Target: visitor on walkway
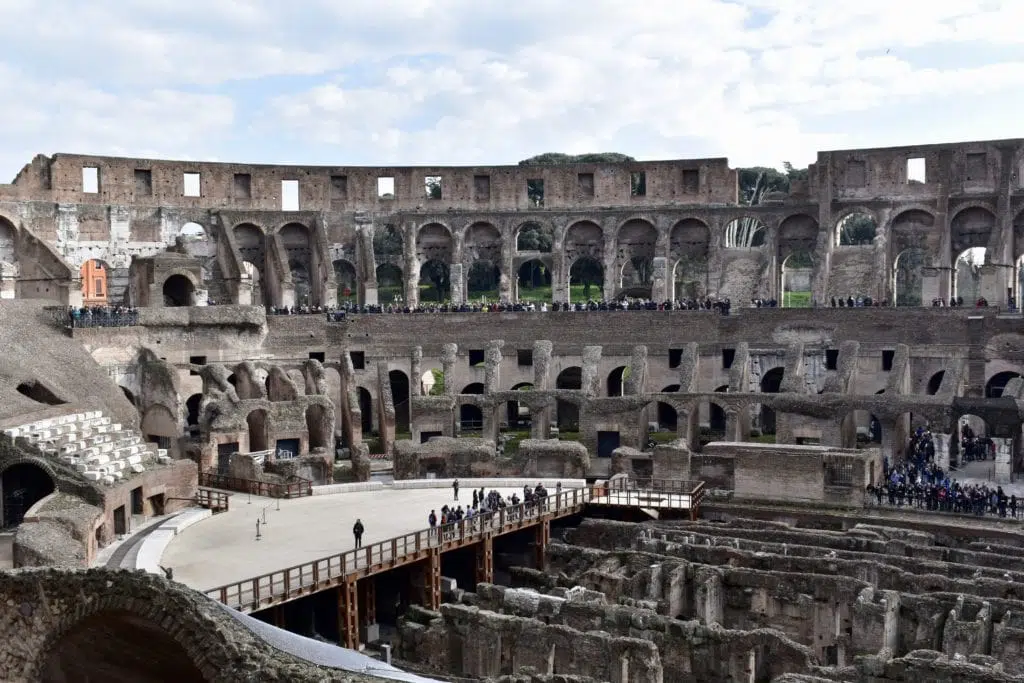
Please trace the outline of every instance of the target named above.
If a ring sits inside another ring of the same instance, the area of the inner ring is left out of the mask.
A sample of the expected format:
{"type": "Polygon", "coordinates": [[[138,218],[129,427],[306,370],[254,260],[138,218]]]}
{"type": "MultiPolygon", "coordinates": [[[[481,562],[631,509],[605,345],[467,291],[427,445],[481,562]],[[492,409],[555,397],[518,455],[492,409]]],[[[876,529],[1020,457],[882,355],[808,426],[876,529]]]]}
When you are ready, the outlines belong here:
{"type": "Polygon", "coordinates": [[[355,547],[360,548],[362,544],[361,541],[364,531],[364,527],[361,521],[361,519],[357,519],[353,527],[353,531],[355,542],[355,547]]]}
{"type": "Polygon", "coordinates": [[[459,483],[458,479],[455,479],[452,484],[454,495],[454,501],[459,501],[459,483]]]}

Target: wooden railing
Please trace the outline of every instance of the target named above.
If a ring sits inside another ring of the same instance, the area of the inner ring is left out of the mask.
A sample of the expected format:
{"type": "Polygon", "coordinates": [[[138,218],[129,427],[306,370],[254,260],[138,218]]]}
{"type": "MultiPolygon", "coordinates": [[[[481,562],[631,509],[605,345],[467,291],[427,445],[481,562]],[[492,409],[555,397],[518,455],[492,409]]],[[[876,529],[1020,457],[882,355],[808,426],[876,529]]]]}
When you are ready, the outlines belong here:
{"type": "Polygon", "coordinates": [[[197,490],[196,501],[199,506],[210,509],[215,513],[217,513],[229,510],[229,500],[232,495],[222,491],[218,491],[205,488],[200,488],[197,490]]]}
{"type": "Polygon", "coordinates": [[[200,472],[198,485],[202,486],[274,498],[293,498],[312,495],[312,481],[304,479],[299,479],[289,482],[268,482],[224,475],[213,472],[200,472]]]}
{"type": "Polygon", "coordinates": [[[250,612],[339,585],[347,579],[358,578],[421,560],[433,551],[441,552],[544,522],[578,513],[589,503],[619,506],[694,509],[703,489],[703,482],[666,482],[664,486],[677,491],[659,492],[660,480],[648,480],[646,489],[638,485],[631,487],[610,487],[606,484],[562,491],[537,501],[508,507],[440,527],[424,529],[383,541],[206,591],[206,595],[232,608],[250,612]]]}
{"type": "Polygon", "coordinates": [[[609,504],[630,506],[697,510],[702,502],[706,493],[705,482],[701,481],[643,478],[623,479],[610,482],[609,504]]]}

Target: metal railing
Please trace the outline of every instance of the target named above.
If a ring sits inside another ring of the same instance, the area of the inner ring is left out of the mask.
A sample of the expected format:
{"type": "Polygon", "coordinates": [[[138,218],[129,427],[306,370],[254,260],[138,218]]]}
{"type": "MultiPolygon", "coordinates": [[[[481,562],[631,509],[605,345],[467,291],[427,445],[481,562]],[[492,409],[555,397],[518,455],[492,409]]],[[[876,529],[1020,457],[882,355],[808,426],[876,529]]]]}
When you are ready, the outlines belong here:
{"type": "Polygon", "coordinates": [[[704,481],[664,479],[657,479],[649,478],[621,479],[610,482],[610,499],[618,500],[620,505],[661,508],[697,509],[705,497],[706,490],[704,481]]]}
{"type": "MultiPolygon", "coordinates": [[[[205,591],[206,595],[234,609],[253,611],[339,585],[353,575],[357,578],[421,560],[432,551],[445,551],[554,519],[578,513],[589,503],[619,506],[688,508],[702,498],[703,482],[667,482],[668,487],[677,487],[680,491],[658,492],[651,488],[595,486],[565,490],[531,502],[508,507],[442,526],[424,529],[352,550],[205,591]],[[689,485],[684,494],[683,485],[689,485]]],[[[647,480],[657,488],[659,480],[647,480]]]]}
{"type": "Polygon", "coordinates": [[[229,504],[230,494],[223,491],[219,491],[203,488],[197,489],[196,501],[199,506],[210,509],[215,513],[221,512],[229,510],[229,504]]]}
{"type": "Polygon", "coordinates": [[[239,492],[254,495],[275,498],[293,498],[312,495],[312,481],[298,478],[294,481],[286,482],[267,482],[220,474],[215,472],[200,472],[198,485],[207,487],[239,492]]]}

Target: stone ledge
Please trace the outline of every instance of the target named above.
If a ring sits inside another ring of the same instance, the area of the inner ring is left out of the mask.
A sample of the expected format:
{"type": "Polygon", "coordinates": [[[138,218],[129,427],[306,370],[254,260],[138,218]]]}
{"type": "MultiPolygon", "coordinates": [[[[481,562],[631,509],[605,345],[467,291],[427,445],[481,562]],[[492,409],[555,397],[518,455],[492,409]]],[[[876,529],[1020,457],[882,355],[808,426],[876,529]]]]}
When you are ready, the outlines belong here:
{"type": "MultiPolygon", "coordinates": [[[[534,486],[538,483],[552,490],[560,481],[564,488],[584,488],[587,482],[583,479],[526,478],[481,478],[471,479],[459,479],[461,487],[467,489],[484,487],[493,488],[518,488],[524,486],[534,486]]],[[[455,479],[418,479],[416,480],[402,480],[393,482],[390,486],[394,489],[411,489],[450,488],[455,479]]]]}
{"type": "Polygon", "coordinates": [[[332,484],[321,485],[312,487],[312,495],[317,496],[383,490],[387,486],[382,482],[358,482],[356,483],[332,484]]]}
{"type": "Polygon", "coordinates": [[[212,516],[212,511],[204,508],[187,510],[162,523],[141,542],[135,562],[135,569],[141,569],[149,573],[164,575],[159,565],[161,558],[170,542],[175,536],[191,526],[212,516]]]}

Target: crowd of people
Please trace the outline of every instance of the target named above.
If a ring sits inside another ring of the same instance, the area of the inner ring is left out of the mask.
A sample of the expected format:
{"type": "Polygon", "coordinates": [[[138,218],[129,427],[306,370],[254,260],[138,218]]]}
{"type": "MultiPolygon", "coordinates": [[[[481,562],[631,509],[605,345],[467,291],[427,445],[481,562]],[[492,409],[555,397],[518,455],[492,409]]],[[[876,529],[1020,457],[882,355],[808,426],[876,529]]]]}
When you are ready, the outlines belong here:
{"type": "Polygon", "coordinates": [[[138,308],[123,306],[94,306],[90,307],[68,307],[65,324],[73,328],[110,327],[116,327],[133,326],[138,324],[139,317],[138,308]]]}
{"type": "MultiPolygon", "coordinates": [[[[467,520],[499,511],[506,508],[514,508],[522,504],[529,506],[542,503],[548,496],[548,491],[540,482],[534,487],[524,486],[522,498],[515,492],[508,500],[497,490],[488,491],[483,487],[471,490],[472,500],[464,506],[459,503],[460,482],[456,479],[452,485],[454,497],[452,506],[447,504],[441,507],[439,512],[435,509],[431,510],[427,518],[430,529],[443,528],[467,520]]],[[[556,487],[556,496],[561,492],[561,482],[556,487]]]]}
{"type": "MultiPolygon", "coordinates": [[[[932,301],[932,307],[961,307],[965,306],[963,296],[959,297],[951,297],[948,301],[942,298],[934,298],[932,301]]],[[[989,303],[985,297],[979,297],[973,305],[977,308],[989,307],[989,303]]],[[[1010,296],[1007,305],[1010,310],[1015,310],[1016,304],[1014,298],[1010,296]]]]}
{"type": "MultiPolygon", "coordinates": [[[[935,462],[935,441],[931,430],[919,427],[911,437],[904,461],[894,466],[886,459],[883,465],[883,478],[879,485],[868,486],[868,493],[877,505],[914,508],[932,511],[962,513],[978,515],[992,514],[1002,517],[1017,517],[1019,501],[1014,494],[1008,496],[1001,487],[980,483],[964,484],[953,479],[935,462]]],[[[967,460],[988,458],[991,454],[991,439],[976,436],[967,424],[961,427],[961,452],[967,460]]]]}

